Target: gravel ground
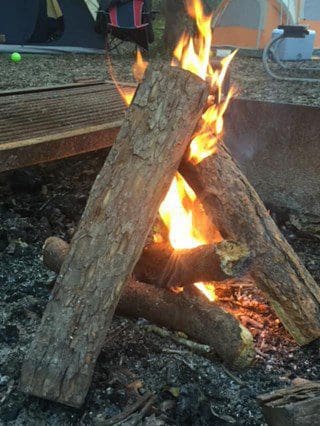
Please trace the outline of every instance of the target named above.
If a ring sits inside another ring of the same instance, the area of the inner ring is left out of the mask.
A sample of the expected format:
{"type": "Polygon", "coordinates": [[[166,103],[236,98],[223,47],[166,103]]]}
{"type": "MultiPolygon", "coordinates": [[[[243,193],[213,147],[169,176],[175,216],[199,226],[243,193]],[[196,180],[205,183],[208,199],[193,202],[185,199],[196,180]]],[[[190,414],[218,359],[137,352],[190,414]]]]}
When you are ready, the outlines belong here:
{"type": "MultiPolygon", "coordinates": [[[[167,339],[146,331],[146,321],[115,318],[95,370],[94,379],[84,406],[80,411],[24,395],[19,390],[19,380],[22,361],[36,330],[53,286],[55,275],[44,268],[41,261],[41,248],[45,239],[53,234],[70,241],[85,204],[92,183],[104,160],[106,151],[95,153],[15,172],[8,172],[0,175],[0,360],[0,425],[106,425],[105,420],[120,413],[141,394],[152,392],[155,396],[155,400],[145,419],[138,422],[137,425],[222,425],[229,424],[248,425],[264,425],[262,413],[256,402],[256,395],[290,385],[297,376],[312,380],[320,378],[320,356],[318,342],[302,349],[297,347],[268,308],[261,313],[256,313],[254,292],[251,306],[251,297],[239,291],[227,295],[243,305],[249,305],[245,315],[252,317],[258,325],[249,327],[255,338],[255,343],[259,352],[252,367],[243,372],[233,372],[233,376],[218,362],[206,359],[167,339]]],[[[301,237],[280,218],[276,218],[281,228],[314,276],[320,284],[320,247],[319,242],[301,237]]]]}
{"type": "MultiPolygon", "coordinates": [[[[16,88],[20,88],[72,83],[74,78],[85,77],[106,78],[108,74],[108,68],[106,58],[102,55],[24,55],[22,61],[17,64],[11,62],[8,54],[1,54],[0,59],[0,90],[8,90],[16,88]]],[[[294,103],[308,105],[320,105],[320,83],[309,83],[276,81],[270,78],[264,69],[261,58],[251,58],[238,56],[233,62],[231,67],[232,81],[238,91],[239,96],[259,100],[269,100],[275,102],[294,103]]],[[[134,49],[130,46],[126,46],[117,54],[113,54],[111,60],[119,80],[132,80],[131,71],[131,66],[134,60],[134,49]]],[[[319,73],[308,73],[299,71],[299,76],[311,76],[320,77],[320,63],[319,65],[319,73]]]]}
{"type": "MultiPolygon", "coordinates": [[[[20,171],[0,175],[0,413],[0,425],[105,425],[105,420],[120,413],[141,394],[151,391],[157,397],[145,419],[138,421],[138,425],[223,425],[227,424],[252,425],[264,425],[262,413],[256,402],[256,395],[292,384],[293,378],[300,377],[312,380],[320,379],[320,355],[318,342],[302,349],[296,346],[270,311],[253,317],[261,322],[263,329],[251,327],[258,351],[254,365],[245,372],[235,373],[236,379],[218,363],[204,358],[177,345],[167,338],[162,338],[147,331],[145,321],[115,318],[104,348],[99,358],[90,390],[84,407],[80,410],[74,410],[63,406],[24,395],[18,390],[21,363],[37,328],[56,276],[42,267],[41,248],[46,236],[57,235],[70,240],[85,205],[90,187],[105,158],[106,151],[96,153],[20,171]]],[[[68,55],[46,56],[24,55],[20,64],[12,64],[6,55],[0,55],[0,90],[70,83],[76,77],[105,78],[108,74],[106,60],[103,56],[68,55]]],[[[232,65],[232,79],[241,96],[276,101],[318,105],[318,84],[290,84],[271,81],[263,70],[261,60],[238,57],[232,65]]],[[[282,218],[276,217],[284,233],[316,279],[320,284],[320,242],[301,235],[282,218]]],[[[112,60],[119,80],[131,80],[131,66],[134,50],[126,49],[121,56],[115,55],[112,60]]]]}

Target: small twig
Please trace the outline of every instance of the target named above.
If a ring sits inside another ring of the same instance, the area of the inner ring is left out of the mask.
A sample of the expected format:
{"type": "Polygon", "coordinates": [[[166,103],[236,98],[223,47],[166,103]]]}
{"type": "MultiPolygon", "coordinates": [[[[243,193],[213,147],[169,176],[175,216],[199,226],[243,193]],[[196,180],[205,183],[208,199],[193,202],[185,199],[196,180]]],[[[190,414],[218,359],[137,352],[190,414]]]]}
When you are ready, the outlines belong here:
{"type": "Polygon", "coordinates": [[[3,396],[0,401],[0,405],[2,405],[6,400],[13,390],[14,386],[14,379],[13,381],[9,382],[6,392],[3,396]]]}
{"type": "Polygon", "coordinates": [[[183,345],[187,347],[191,350],[195,352],[199,352],[201,354],[205,353],[209,353],[211,352],[211,348],[207,345],[201,344],[198,343],[182,337],[177,336],[169,331],[163,328],[153,325],[149,325],[145,327],[149,332],[152,332],[161,336],[162,337],[166,337],[170,338],[177,343],[183,345]]]}
{"type": "Polygon", "coordinates": [[[222,368],[227,375],[234,381],[241,386],[243,386],[246,384],[242,381],[237,377],[229,370],[222,364],[221,363],[222,368]]]}
{"type": "Polygon", "coordinates": [[[263,353],[262,351],[257,348],[255,348],[256,353],[260,356],[265,359],[268,359],[269,358],[267,354],[263,353]]]}
{"type": "Polygon", "coordinates": [[[131,326],[128,324],[124,324],[126,325],[121,325],[115,329],[111,331],[107,335],[105,339],[105,345],[108,341],[113,340],[114,342],[115,337],[116,337],[121,334],[131,326]]]}
{"type": "Polygon", "coordinates": [[[48,199],[40,206],[38,210],[41,211],[49,204],[55,199],[60,196],[62,196],[66,195],[66,192],[62,193],[59,193],[54,195],[50,197],[48,197],[48,199]]]}
{"type": "Polygon", "coordinates": [[[240,319],[241,317],[242,324],[243,322],[246,327],[248,324],[255,328],[262,330],[264,327],[265,326],[261,323],[257,321],[252,318],[251,318],[246,315],[239,315],[240,319]]]}
{"type": "Polygon", "coordinates": [[[136,426],[145,416],[148,412],[152,405],[155,401],[156,400],[156,396],[155,395],[151,395],[151,396],[139,413],[137,415],[136,419],[133,421],[132,426],[136,426]]]}
{"type": "Polygon", "coordinates": [[[167,348],[162,348],[162,352],[171,354],[180,355],[182,356],[190,354],[190,351],[186,350],[182,350],[167,348]]]}
{"type": "Polygon", "coordinates": [[[150,392],[146,392],[143,396],[139,398],[136,402],[132,404],[125,410],[121,413],[107,420],[103,423],[105,426],[109,426],[113,425],[114,426],[123,424],[124,421],[129,419],[134,412],[135,412],[153,396],[150,392]]]}

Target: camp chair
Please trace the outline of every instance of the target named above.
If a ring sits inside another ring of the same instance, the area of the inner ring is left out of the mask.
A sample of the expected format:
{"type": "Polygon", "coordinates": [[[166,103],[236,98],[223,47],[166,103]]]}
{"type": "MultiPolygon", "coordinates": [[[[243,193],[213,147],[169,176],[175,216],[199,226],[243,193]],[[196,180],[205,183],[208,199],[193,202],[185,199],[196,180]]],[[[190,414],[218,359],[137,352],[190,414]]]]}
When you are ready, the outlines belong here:
{"type": "Polygon", "coordinates": [[[112,50],[118,47],[124,41],[132,42],[139,46],[144,50],[149,51],[149,44],[154,41],[154,36],[152,28],[152,20],[154,16],[150,9],[150,1],[142,0],[129,0],[127,1],[112,2],[111,7],[107,10],[102,12],[106,17],[106,42],[108,50],[112,50]]]}

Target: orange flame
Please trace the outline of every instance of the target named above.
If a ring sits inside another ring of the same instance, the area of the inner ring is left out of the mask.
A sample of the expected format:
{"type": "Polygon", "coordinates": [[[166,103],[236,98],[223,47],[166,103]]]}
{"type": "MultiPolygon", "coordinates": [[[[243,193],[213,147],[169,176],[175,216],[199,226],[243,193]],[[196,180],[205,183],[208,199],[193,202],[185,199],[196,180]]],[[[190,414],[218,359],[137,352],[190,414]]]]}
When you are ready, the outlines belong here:
{"type": "MultiPolygon", "coordinates": [[[[176,173],[168,192],[160,207],[159,212],[162,219],[169,231],[169,238],[171,246],[175,249],[192,248],[196,247],[200,245],[206,244],[207,240],[194,225],[193,206],[196,200],[196,194],[179,173],[176,173]]],[[[195,283],[195,286],[211,301],[215,301],[215,294],[213,285],[201,283],[195,283]]]]}
{"type": "Polygon", "coordinates": [[[196,74],[203,79],[209,81],[212,88],[217,91],[217,97],[211,105],[212,95],[208,98],[209,106],[205,113],[203,114],[199,129],[191,143],[190,147],[189,160],[196,165],[209,156],[215,153],[217,141],[223,129],[223,116],[231,99],[235,93],[232,88],[227,95],[225,100],[221,103],[222,95],[222,89],[227,70],[233,58],[237,52],[236,50],[221,61],[221,68],[218,72],[211,64],[211,56],[212,34],[211,25],[212,15],[205,15],[201,0],[186,0],[187,10],[189,14],[195,21],[197,26],[198,34],[197,38],[191,38],[189,34],[184,33],[179,41],[174,53],[174,58],[173,65],[179,65],[180,67],[196,74]]]}
{"type": "Polygon", "coordinates": [[[125,88],[120,85],[117,80],[110,60],[107,61],[110,76],[116,87],[118,92],[120,95],[126,106],[130,105],[134,96],[136,89],[133,87],[127,87],[125,88]]]}
{"type": "Polygon", "coordinates": [[[205,239],[197,230],[193,225],[193,221],[192,206],[196,198],[196,194],[179,173],[176,173],[168,192],[160,207],[159,212],[162,219],[169,231],[169,238],[171,246],[175,249],[193,248],[206,243],[205,239]]]}
{"type": "MultiPolygon", "coordinates": [[[[110,75],[118,91],[126,106],[130,105],[134,96],[136,89],[133,87],[122,87],[118,82],[113,69],[110,58],[108,58],[108,66],[110,75]]],[[[140,82],[144,75],[146,69],[148,65],[148,61],[144,61],[141,53],[139,49],[137,49],[136,60],[132,67],[132,71],[134,78],[136,82],[140,82]]]]}
{"type": "MultiPolygon", "coordinates": [[[[195,21],[197,28],[197,35],[193,37],[186,33],[183,34],[174,51],[172,65],[178,66],[195,74],[210,84],[212,93],[208,99],[208,106],[202,117],[199,127],[190,145],[189,154],[189,161],[195,164],[199,163],[209,156],[215,153],[218,141],[223,131],[223,116],[234,93],[232,88],[223,101],[222,96],[223,84],[229,65],[237,51],[222,60],[220,70],[215,69],[212,65],[211,60],[212,32],[211,27],[212,15],[205,15],[201,0],[185,0],[188,13],[195,21]]],[[[197,196],[178,172],[174,178],[168,192],[159,209],[160,216],[168,229],[170,243],[174,249],[193,248],[208,242],[194,224],[195,220],[193,210],[197,196]]],[[[148,63],[143,60],[141,53],[137,51],[136,63],[131,67],[136,81],[141,81],[148,63]]],[[[207,283],[195,283],[196,287],[211,301],[215,300],[214,285],[207,283]]],[[[117,83],[111,71],[111,74],[122,97],[129,106],[134,95],[134,90],[130,93],[124,91],[117,83]]],[[[163,238],[159,233],[155,237],[155,242],[160,242],[163,238]]],[[[181,287],[175,290],[182,291],[181,287]]]]}
{"type": "Polygon", "coordinates": [[[139,49],[137,49],[136,58],[136,60],[132,67],[132,69],[133,75],[136,81],[139,82],[142,80],[146,69],[148,65],[148,62],[144,60],[141,53],[139,49]]]}
{"type": "MultiPolygon", "coordinates": [[[[193,38],[184,32],[174,51],[174,58],[172,65],[178,66],[195,74],[204,80],[210,81],[212,92],[216,92],[216,96],[209,96],[207,109],[204,113],[199,127],[190,145],[189,160],[196,165],[215,152],[218,140],[223,130],[223,116],[234,93],[232,88],[222,102],[222,89],[228,66],[236,53],[236,51],[221,61],[221,70],[214,69],[211,63],[211,56],[212,34],[211,25],[212,15],[205,15],[201,0],[186,0],[187,12],[196,21],[198,36],[193,38]]],[[[201,235],[193,223],[193,213],[192,206],[197,196],[180,175],[176,174],[167,195],[161,205],[159,211],[161,217],[169,231],[169,239],[173,248],[191,248],[207,243],[205,236],[201,235]]],[[[196,287],[211,301],[215,301],[214,285],[206,283],[195,283],[196,287]]]]}
{"type": "Polygon", "coordinates": [[[209,74],[208,68],[211,68],[210,63],[210,56],[212,40],[212,36],[211,25],[212,15],[205,15],[201,0],[186,0],[186,6],[189,15],[195,20],[199,34],[199,37],[193,38],[185,32],[180,39],[174,51],[174,57],[182,69],[188,70],[205,80],[209,74]]]}

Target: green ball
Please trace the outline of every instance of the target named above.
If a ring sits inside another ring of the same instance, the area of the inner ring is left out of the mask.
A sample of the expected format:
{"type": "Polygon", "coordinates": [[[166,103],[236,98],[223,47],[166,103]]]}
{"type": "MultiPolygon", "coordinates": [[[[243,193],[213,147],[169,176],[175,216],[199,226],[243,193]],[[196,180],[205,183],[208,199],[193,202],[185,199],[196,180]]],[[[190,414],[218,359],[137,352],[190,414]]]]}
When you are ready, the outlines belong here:
{"type": "Polygon", "coordinates": [[[20,53],[16,52],[13,52],[11,55],[11,60],[16,63],[20,62],[22,58],[21,57],[20,53]]]}

